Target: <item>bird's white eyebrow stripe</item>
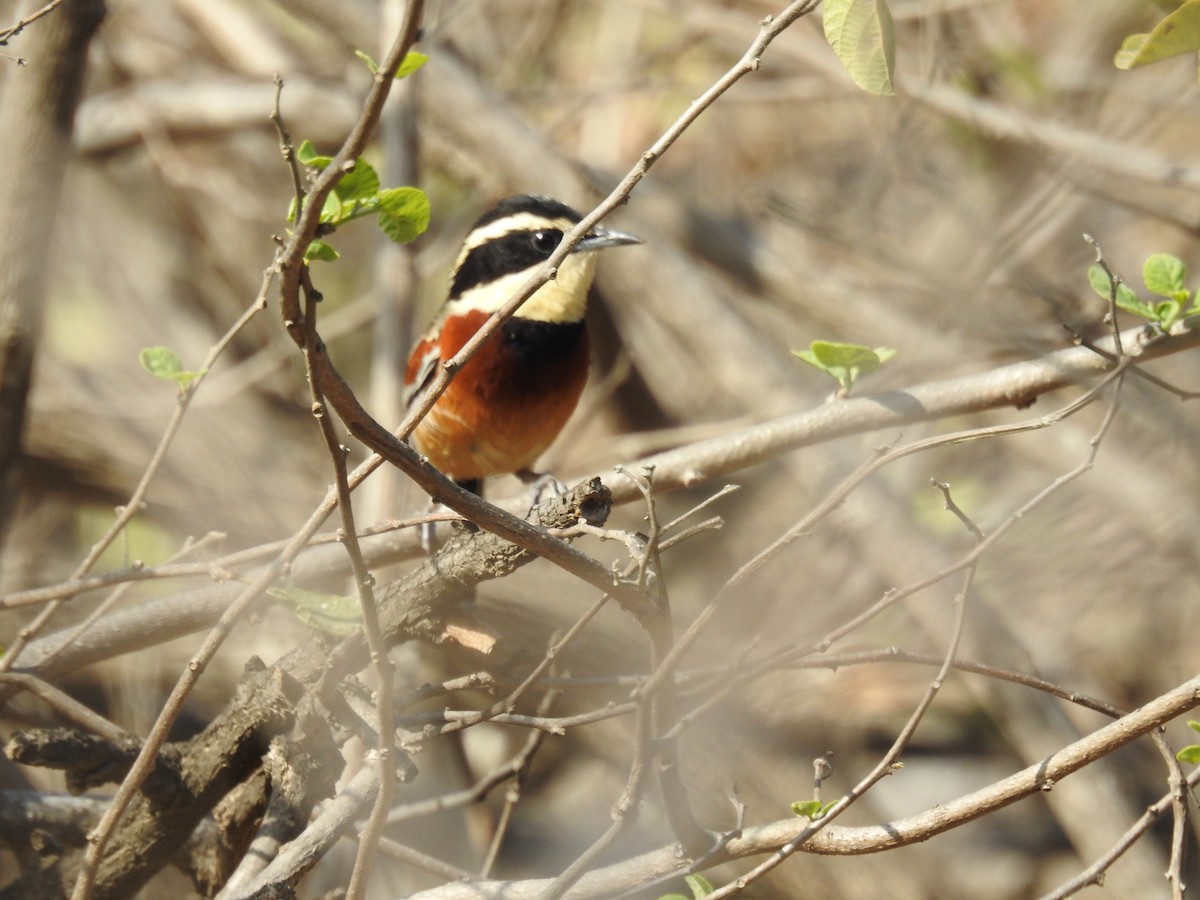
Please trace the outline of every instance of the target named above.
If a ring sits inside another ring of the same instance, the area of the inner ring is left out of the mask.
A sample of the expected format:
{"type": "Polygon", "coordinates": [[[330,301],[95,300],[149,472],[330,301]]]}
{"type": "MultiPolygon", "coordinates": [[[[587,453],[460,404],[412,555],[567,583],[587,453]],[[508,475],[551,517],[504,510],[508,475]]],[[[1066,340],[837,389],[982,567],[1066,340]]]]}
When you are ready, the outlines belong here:
{"type": "Polygon", "coordinates": [[[576,224],[567,218],[552,218],[536,213],[523,212],[504,217],[473,230],[467,237],[460,258],[464,258],[470,251],[491,241],[512,233],[542,229],[557,229],[565,232],[576,224]]]}

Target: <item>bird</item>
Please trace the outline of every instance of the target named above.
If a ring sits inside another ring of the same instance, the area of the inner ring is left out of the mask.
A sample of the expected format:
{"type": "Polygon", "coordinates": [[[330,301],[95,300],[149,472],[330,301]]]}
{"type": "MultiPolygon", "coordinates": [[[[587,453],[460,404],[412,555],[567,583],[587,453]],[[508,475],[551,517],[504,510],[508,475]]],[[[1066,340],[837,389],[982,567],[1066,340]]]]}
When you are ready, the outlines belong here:
{"type": "MultiPolygon", "coordinates": [[[[590,349],[584,317],[599,250],[642,242],[631,234],[598,226],[590,230],[559,265],[555,278],[542,285],[467,362],[408,437],[410,444],[447,477],[480,496],[485,477],[514,473],[527,483],[539,480],[531,467],[558,435],[578,403],[588,376],[590,349]]],[[[411,410],[445,361],[453,357],[499,307],[503,306],[559,246],[565,233],[581,220],[580,214],[564,203],[545,196],[524,194],[503,199],[474,222],[452,269],[448,296],[436,318],[411,351],[405,372],[405,401],[411,410]]]]}

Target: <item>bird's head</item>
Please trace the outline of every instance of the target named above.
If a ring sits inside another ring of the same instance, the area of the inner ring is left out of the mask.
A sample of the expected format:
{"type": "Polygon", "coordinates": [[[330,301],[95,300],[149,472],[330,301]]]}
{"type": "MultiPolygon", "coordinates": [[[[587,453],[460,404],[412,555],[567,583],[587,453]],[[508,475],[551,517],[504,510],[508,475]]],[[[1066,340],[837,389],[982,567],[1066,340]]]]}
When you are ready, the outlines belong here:
{"type": "MultiPolygon", "coordinates": [[[[448,302],[461,310],[473,309],[490,314],[503,305],[557,249],[563,237],[582,217],[571,207],[544,196],[518,195],[502,201],[478,219],[468,234],[453,271],[448,302]]],[[[596,251],[609,247],[640,243],[640,239],[625,233],[597,226],[575,246],[559,267],[556,279],[542,286],[518,311],[517,316],[530,320],[561,323],[580,321],[584,314],[596,264],[596,251]]]]}

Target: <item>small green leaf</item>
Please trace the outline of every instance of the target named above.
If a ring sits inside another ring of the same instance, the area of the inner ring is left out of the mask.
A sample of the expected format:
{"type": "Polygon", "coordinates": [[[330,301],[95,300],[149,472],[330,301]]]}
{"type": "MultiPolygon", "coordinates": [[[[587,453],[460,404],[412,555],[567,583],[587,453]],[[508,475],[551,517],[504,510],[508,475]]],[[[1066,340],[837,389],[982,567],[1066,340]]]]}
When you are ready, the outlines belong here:
{"type": "Polygon", "coordinates": [[[296,159],[302,164],[309,167],[317,169],[324,169],[333,161],[333,157],[325,156],[316,153],[315,149],[310,140],[305,139],[296,149],[296,159]]]}
{"type": "Polygon", "coordinates": [[[1096,263],[1088,267],[1087,274],[1089,283],[1095,292],[1105,300],[1109,300],[1111,295],[1111,281],[1106,271],[1096,263]]]}
{"type": "Polygon", "coordinates": [[[809,364],[825,372],[837,380],[843,393],[848,392],[859,374],[874,371],[895,355],[895,349],[883,347],[873,349],[861,345],[822,341],[815,341],[810,344],[810,350],[793,350],[793,354],[809,364]]]}
{"type": "Polygon", "coordinates": [[[1114,59],[1114,65],[1120,69],[1127,70],[1181,54],[1200,50],[1200,0],[1188,0],[1167,16],[1149,33],[1132,34],[1126,37],[1114,59]]]}
{"type": "Polygon", "coordinates": [[[355,633],[360,628],[362,618],[360,601],[355,597],[309,592],[293,586],[268,588],[267,594],[280,600],[294,612],[295,616],[313,628],[341,637],[355,633]]]}
{"type": "Polygon", "coordinates": [[[160,379],[174,381],[181,390],[186,389],[190,383],[204,374],[208,370],[194,371],[187,371],[183,369],[180,357],[170,348],[159,346],[142,349],[139,354],[139,360],[143,368],[151,374],[160,379]]]}
{"type": "Polygon", "coordinates": [[[344,206],[336,191],[332,191],[325,196],[318,222],[336,225],[343,221],[344,211],[344,206]]]}
{"type": "Polygon", "coordinates": [[[426,54],[421,53],[417,51],[409,51],[399,67],[395,76],[396,79],[401,79],[409,76],[421,68],[428,62],[429,58],[426,54]]]}
{"type": "MultiPolygon", "coordinates": [[[[429,56],[416,51],[409,51],[398,68],[394,78],[399,79],[407,77],[421,68],[428,62],[429,56]]],[[[380,68],[377,62],[368,54],[356,49],[355,54],[367,67],[374,74],[379,74],[380,68]]]]}
{"type": "Polygon", "coordinates": [[[816,821],[825,816],[828,812],[838,801],[821,802],[816,800],[810,800],[806,801],[798,801],[792,804],[791,808],[794,814],[798,816],[807,818],[811,821],[816,821]]]}
{"type": "Polygon", "coordinates": [[[714,892],[714,886],[702,875],[694,874],[685,876],[685,881],[691,890],[693,895],[693,900],[702,900],[714,892]]]}
{"type": "Polygon", "coordinates": [[[895,42],[893,21],[886,0],[826,0],[824,8],[824,31],[827,40],[854,82],[861,88],[874,95],[894,95],[893,83],[895,42]]]}
{"type": "MultiPolygon", "coordinates": [[[[817,358],[828,368],[857,369],[861,372],[869,372],[878,369],[882,362],[879,352],[861,345],[821,341],[815,341],[810,346],[817,358]]],[[[880,348],[888,355],[894,355],[894,350],[880,348]]]]}
{"type": "Polygon", "coordinates": [[[355,166],[339,180],[335,188],[335,193],[343,202],[347,202],[372,198],[379,192],[380,182],[377,174],[373,167],[363,159],[359,158],[355,162],[355,166]]]}
{"type": "Polygon", "coordinates": [[[792,350],[792,354],[810,365],[823,371],[825,371],[824,367],[812,350],[792,350]]]}
{"type": "Polygon", "coordinates": [[[330,245],[322,241],[314,240],[309,246],[305,253],[304,258],[306,262],[316,261],[327,261],[331,262],[340,258],[340,254],[330,245]]]}
{"type": "Polygon", "coordinates": [[[1181,762],[1192,764],[1200,762],[1200,745],[1190,745],[1181,749],[1176,755],[1177,760],[1181,762]]]}
{"type": "Polygon", "coordinates": [[[1175,299],[1182,293],[1186,300],[1187,292],[1184,283],[1187,276],[1186,267],[1182,261],[1170,254],[1164,253],[1155,253],[1148,257],[1143,267],[1143,279],[1148,290],[1157,295],[1175,299]]]}
{"type": "Polygon", "coordinates": [[[378,64],[375,61],[370,55],[363,51],[359,50],[355,50],[354,53],[366,66],[372,74],[378,74],[379,70],[378,64]]]}
{"type": "Polygon", "coordinates": [[[390,239],[399,244],[409,243],[423,233],[428,227],[430,219],[430,207],[427,196],[420,189],[411,187],[402,187],[382,191],[378,194],[379,202],[379,225],[390,239]]]}
{"type": "Polygon", "coordinates": [[[1197,732],[1200,732],[1200,721],[1192,720],[1188,720],[1186,724],[1188,727],[1197,732]]]}
{"type": "Polygon", "coordinates": [[[1154,308],[1155,312],[1155,319],[1162,330],[1168,331],[1178,319],[1182,309],[1181,305],[1178,301],[1172,300],[1167,300],[1157,304],[1154,308]]]}
{"type": "MultiPolygon", "coordinates": [[[[1157,319],[1154,309],[1140,299],[1126,284],[1120,281],[1117,285],[1116,298],[1116,304],[1121,309],[1149,320],[1157,319]]],[[[1091,265],[1088,270],[1088,279],[1094,291],[1107,302],[1111,299],[1111,282],[1105,270],[1097,265],[1091,265]]]]}
{"type": "Polygon", "coordinates": [[[139,354],[139,360],[144,369],[154,376],[162,379],[171,380],[182,370],[182,363],[180,358],[174,351],[167,347],[157,346],[142,349],[139,354]]]}
{"type": "Polygon", "coordinates": [[[793,802],[791,809],[793,813],[799,817],[804,817],[812,820],[819,819],[822,805],[820,801],[814,800],[793,802]]]}
{"type": "Polygon", "coordinates": [[[1117,287],[1117,305],[1120,309],[1148,319],[1156,318],[1151,306],[1142,301],[1126,284],[1120,283],[1117,287]]]}

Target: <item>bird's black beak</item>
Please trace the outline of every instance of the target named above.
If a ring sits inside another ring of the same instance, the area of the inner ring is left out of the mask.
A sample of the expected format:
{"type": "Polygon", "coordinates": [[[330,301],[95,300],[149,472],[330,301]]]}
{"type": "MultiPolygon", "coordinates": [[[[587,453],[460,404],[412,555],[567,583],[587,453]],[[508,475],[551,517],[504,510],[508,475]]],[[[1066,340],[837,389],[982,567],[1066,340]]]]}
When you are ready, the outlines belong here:
{"type": "Polygon", "coordinates": [[[576,245],[571,252],[586,252],[598,250],[603,248],[644,243],[641,239],[631,234],[610,229],[601,226],[597,226],[576,245]]]}

